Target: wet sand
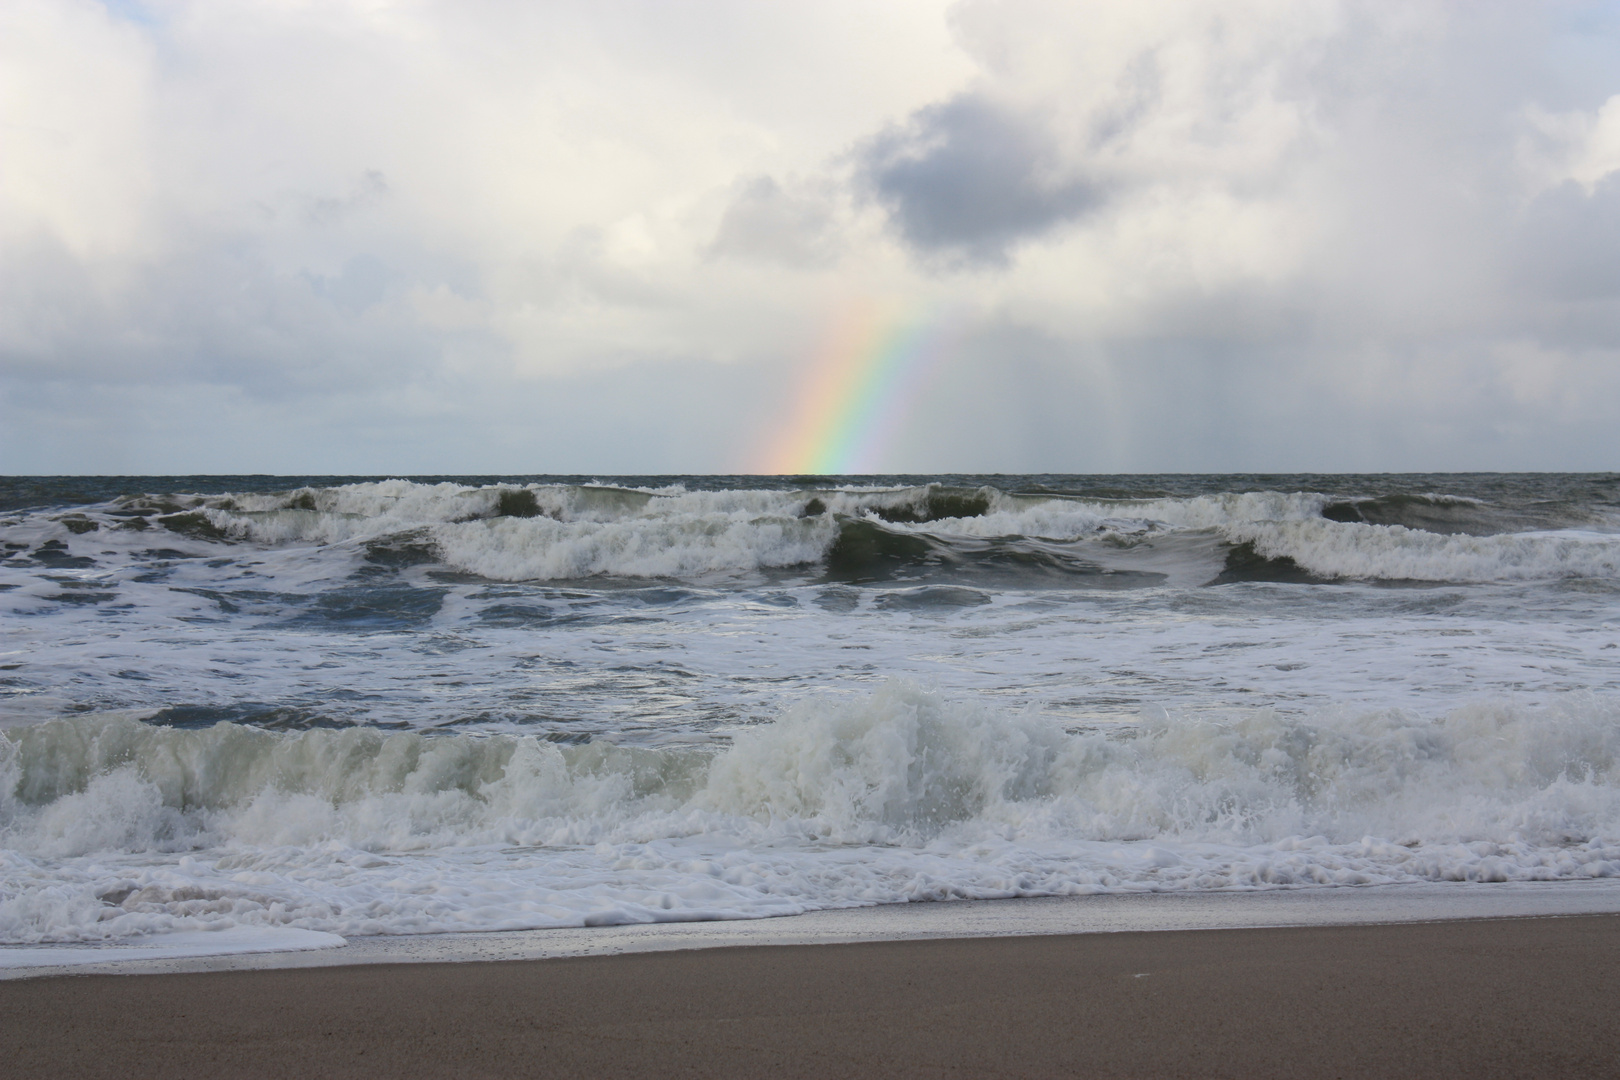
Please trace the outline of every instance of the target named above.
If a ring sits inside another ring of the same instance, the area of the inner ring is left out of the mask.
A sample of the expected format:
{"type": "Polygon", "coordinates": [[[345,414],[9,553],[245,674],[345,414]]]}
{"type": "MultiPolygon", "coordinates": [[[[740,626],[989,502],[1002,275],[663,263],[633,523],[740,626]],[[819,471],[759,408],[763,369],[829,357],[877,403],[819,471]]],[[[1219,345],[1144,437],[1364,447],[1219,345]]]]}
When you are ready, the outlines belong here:
{"type": "Polygon", "coordinates": [[[6,1076],[95,1077],[655,1077],[1362,1077],[1615,1076],[1620,1063],[1620,915],[1384,925],[1207,930],[715,949],[491,963],[409,964],[153,975],[71,975],[0,983],[0,1056],[6,1076]]]}

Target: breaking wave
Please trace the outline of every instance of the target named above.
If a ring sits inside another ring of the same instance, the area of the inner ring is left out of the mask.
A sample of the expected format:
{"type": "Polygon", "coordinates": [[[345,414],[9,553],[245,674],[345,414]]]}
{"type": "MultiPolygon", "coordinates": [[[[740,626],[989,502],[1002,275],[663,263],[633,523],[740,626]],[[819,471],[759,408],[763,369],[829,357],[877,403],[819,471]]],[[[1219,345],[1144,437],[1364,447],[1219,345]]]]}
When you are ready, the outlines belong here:
{"type": "Polygon", "coordinates": [[[1342,499],[1311,492],[1254,491],[1173,498],[1108,499],[933,485],[892,488],[686,490],[555,484],[466,486],[393,480],[271,493],[204,496],[134,496],[7,529],[14,555],[46,567],[92,567],[96,559],[81,552],[113,542],[148,545],[156,534],[196,555],[235,545],[317,549],[359,565],[398,567],[431,562],[494,581],[559,580],[605,577],[685,579],[819,567],[840,580],[985,572],[1026,577],[1031,585],[1063,578],[1075,584],[1156,584],[1170,574],[1181,582],[1368,580],[1486,582],[1615,577],[1620,571],[1620,534],[1600,529],[1525,529],[1519,515],[1473,499],[1435,494],[1342,499]]]}
{"type": "Polygon", "coordinates": [[[386,734],[367,728],[279,733],[226,724],[189,732],[117,717],[79,717],[6,732],[0,745],[0,942],[82,940],[224,925],[283,925],[350,935],[758,916],[875,902],[1129,890],[1248,888],[1435,880],[1540,880],[1620,876],[1620,709],[1604,698],[1571,698],[1548,710],[1481,702],[1430,720],[1395,711],[1147,717],[1118,729],[1069,731],[1035,715],[1001,713],[892,682],[867,698],[813,698],[719,748],[562,745],[537,737],[386,734]]]}

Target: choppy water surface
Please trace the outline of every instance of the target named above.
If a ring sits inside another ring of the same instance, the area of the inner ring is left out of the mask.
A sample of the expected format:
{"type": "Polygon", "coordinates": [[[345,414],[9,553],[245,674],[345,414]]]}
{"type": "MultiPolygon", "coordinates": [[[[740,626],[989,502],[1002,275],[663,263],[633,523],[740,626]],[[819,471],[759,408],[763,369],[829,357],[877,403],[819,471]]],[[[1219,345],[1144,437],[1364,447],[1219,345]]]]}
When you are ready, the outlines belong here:
{"type": "Polygon", "coordinates": [[[37,478],[0,480],[0,941],[67,941],[229,925],[288,926],[353,934],[770,915],[847,904],[953,897],[1620,875],[1620,477],[1438,476],[759,478],[37,478]]]}

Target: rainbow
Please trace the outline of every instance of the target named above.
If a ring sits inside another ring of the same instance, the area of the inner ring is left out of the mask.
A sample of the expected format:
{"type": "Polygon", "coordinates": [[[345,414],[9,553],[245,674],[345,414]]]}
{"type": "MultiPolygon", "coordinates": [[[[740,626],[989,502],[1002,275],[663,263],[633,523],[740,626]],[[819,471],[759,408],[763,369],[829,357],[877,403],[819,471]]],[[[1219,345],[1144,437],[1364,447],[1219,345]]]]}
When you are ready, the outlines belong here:
{"type": "Polygon", "coordinates": [[[793,401],[791,414],[763,456],[758,473],[844,475],[875,472],[954,336],[954,321],[927,312],[907,318],[867,304],[841,312],[808,367],[804,381],[793,401]]]}

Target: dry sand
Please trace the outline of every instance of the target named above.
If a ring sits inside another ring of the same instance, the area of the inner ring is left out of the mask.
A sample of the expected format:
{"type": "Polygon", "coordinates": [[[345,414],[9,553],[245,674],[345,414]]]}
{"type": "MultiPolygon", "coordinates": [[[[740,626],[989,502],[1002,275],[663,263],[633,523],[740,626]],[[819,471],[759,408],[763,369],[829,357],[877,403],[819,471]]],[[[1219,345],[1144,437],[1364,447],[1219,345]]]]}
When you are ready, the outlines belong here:
{"type": "Polygon", "coordinates": [[[410,964],[184,974],[60,976],[0,983],[0,1070],[8,1077],[670,1077],[922,1077],[989,1076],[1455,1077],[1620,1075],[1620,915],[1385,925],[1216,930],[719,949],[494,963],[410,964]]]}

